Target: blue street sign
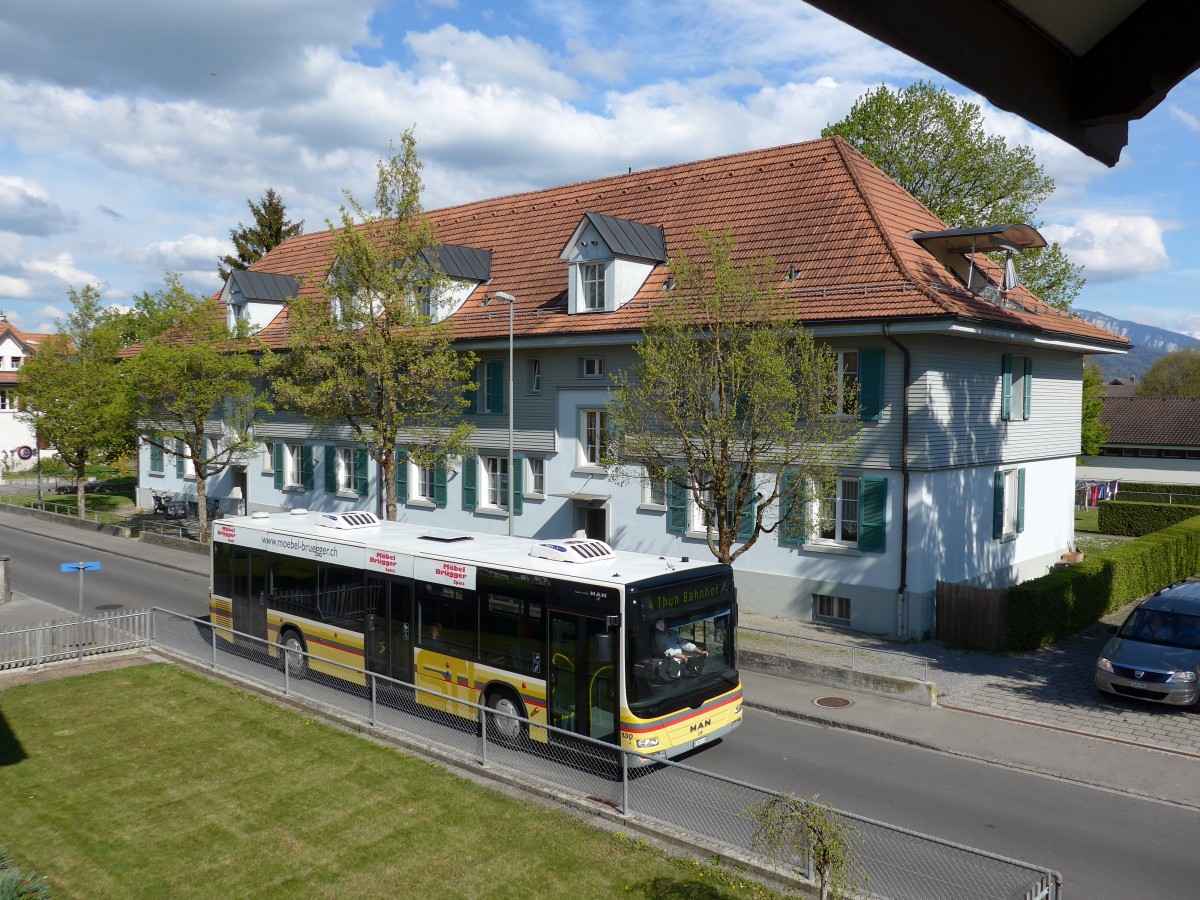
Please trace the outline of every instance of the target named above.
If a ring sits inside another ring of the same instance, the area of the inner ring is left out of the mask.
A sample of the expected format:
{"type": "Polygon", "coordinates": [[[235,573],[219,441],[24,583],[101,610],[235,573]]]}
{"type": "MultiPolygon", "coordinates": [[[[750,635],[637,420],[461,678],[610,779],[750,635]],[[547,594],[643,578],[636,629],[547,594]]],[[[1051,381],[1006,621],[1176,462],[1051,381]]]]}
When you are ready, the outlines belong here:
{"type": "Polygon", "coordinates": [[[60,572],[93,571],[101,570],[101,563],[97,561],[93,562],[82,562],[64,563],[60,564],[60,572]]]}

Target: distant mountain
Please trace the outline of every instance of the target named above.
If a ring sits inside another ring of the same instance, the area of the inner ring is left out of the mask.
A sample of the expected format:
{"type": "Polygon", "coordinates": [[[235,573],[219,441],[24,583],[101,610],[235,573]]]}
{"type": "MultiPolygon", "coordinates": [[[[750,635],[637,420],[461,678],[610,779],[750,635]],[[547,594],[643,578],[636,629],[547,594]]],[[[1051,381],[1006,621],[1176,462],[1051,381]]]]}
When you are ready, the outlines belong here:
{"type": "Polygon", "coordinates": [[[1088,322],[1102,327],[1128,338],[1134,346],[1126,355],[1099,355],[1091,357],[1099,363],[1106,378],[1127,378],[1131,376],[1141,377],[1157,358],[1165,354],[1183,349],[1200,348],[1200,340],[1183,334],[1127,320],[1119,319],[1102,313],[1076,308],[1072,311],[1088,322]]]}

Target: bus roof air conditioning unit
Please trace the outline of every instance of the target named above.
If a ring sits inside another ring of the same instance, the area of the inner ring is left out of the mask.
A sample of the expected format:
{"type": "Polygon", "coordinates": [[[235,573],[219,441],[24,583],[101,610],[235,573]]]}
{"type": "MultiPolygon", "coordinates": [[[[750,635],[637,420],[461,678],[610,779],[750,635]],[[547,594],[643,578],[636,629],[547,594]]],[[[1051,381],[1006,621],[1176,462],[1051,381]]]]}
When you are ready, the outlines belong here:
{"type": "Polygon", "coordinates": [[[606,542],[590,539],[567,539],[560,541],[554,541],[538,543],[530,550],[530,557],[559,560],[572,563],[588,563],[615,559],[615,552],[606,542]]]}
{"type": "Polygon", "coordinates": [[[318,522],[320,526],[342,530],[349,530],[366,528],[379,526],[380,522],[374,514],[369,512],[348,512],[344,513],[323,515],[318,522]]]}

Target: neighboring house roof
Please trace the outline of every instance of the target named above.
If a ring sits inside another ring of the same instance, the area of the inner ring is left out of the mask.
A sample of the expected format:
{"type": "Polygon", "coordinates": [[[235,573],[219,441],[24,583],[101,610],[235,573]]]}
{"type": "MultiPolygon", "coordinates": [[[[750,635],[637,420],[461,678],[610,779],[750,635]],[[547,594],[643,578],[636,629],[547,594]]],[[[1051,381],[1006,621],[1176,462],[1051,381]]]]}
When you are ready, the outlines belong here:
{"type": "MultiPolygon", "coordinates": [[[[0,321],[0,344],[6,337],[10,337],[22,347],[23,355],[28,356],[36,352],[37,347],[43,335],[21,332],[6,321],[0,321]]],[[[20,379],[20,369],[0,369],[0,387],[6,387],[17,384],[20,379]]]]}
{"type": "MultiPolygon", "coordinates": [[[[703,254],[699,229],[733,232],[737,261],[774,258],[779,287],[793,300],[798,319],[805,325],[899,322],[985,326],[1065,340],[1092,348],[1125,349],[1127,339],[1047,306],[1022,287],[1007,292],[1003,306],[970,293],[934,256],[911,238],[914,233],[946,230],[944,224],[839,136],[485,200],[427,212],[443,244],[491,249],[491,280],[477,288],[449,320],[461,340],[506,338],[508,312],[483,306],[483,299],[500,290],[515,296],[516,334],[527,337],[640,331],[653,305],[661,300],[669,269],[658,265],[631,300],[616,311],[568,315],[568,267],[559,257],[565,243],[588,213],[629,223],[655,223],[670,254],[703,254]]],[[[323,231],[286,240],[256,263],[251,270],[289,275],[302,280],[301,294],[315,294],[319,280],[305,278],[310,272],[322,276],[331,266],[331,233],[323,231]]],[[[284,317],[258,333],[259,338],[281,347],[287,341],[284,317]]],[[[974,262],[993,284],[1001,284],[1002,269],[980,254],[974,262]]]]}
{"type": "Polygon", "coordinates": [[[1105,385],[1105,395],[1109,397],[1131,397],[1136,394],[1137,384],[1135,378],[1123,379],[1118,378],[1110,381],[1105,385]]]}
{"type": "Polygon", "coordinates": [[[1118,445],[1156,447],[1200,447],[1200,397],[1120,397],[1111,396],[1104,398],[1101,421],[1110,427],[1110,434],[1105,442],[1106,446],[1118,445]]]}
{"type": "Polygon", "coordinates": [[[238,293],[247,300],[285,302],[296,295],[299,288],[299,282],[297,278],[286,275],[271,274],[267,272],[244,270],[234,270],[231,274],[231,293],[238,293]]]}

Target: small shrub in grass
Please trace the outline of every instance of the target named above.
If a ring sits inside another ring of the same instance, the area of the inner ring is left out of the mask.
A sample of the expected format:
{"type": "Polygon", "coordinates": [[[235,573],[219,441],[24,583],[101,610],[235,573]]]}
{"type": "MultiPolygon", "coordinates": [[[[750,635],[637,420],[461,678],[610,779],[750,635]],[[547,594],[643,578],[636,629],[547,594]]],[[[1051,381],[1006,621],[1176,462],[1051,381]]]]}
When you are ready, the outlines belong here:
{"type": "Polygon", "coordinates": [[[14,866],[6,847],[0,846],[0,900],[49,900],[52,896],[49,886],[44,878],[31,873],[26,873],[14,866]]]}
{"type": "Polygon", "coordinates": [[[821,900],[853,896],[867,886],[868,878],[860,871],[859,861],[852,842],[860,833],[830,808],[818,802],[816,797],[808,799],[790,794],[771,796],[742,813],[754,820],[753,846],[785,869],[805,878],[810,868],[818,886],[821,900]]]}

